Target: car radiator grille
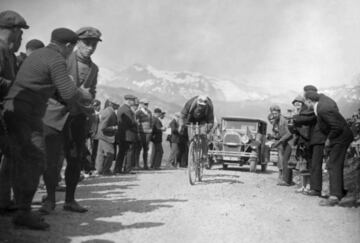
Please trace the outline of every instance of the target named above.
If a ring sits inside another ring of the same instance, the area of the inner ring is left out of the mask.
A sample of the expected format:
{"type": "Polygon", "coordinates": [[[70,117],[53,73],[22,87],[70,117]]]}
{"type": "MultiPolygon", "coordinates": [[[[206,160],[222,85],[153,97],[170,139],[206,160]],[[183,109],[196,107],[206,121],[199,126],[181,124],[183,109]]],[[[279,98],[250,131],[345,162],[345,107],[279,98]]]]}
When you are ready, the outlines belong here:
{"type": "Polygon", "coordinates": [[[240,142],[240,136],[236,134],[226,134],[224,137],[224,143],[235,143],[239,144],[240,142]]]}

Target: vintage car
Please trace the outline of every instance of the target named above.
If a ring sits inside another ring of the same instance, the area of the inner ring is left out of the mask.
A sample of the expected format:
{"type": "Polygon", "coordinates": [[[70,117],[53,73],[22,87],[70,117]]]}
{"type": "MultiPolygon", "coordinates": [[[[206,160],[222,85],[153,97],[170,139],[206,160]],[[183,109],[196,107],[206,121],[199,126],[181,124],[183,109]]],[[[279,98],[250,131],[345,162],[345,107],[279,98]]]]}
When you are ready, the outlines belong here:
{"type": "Polygon", "coordinates": [[[224,170],[230,165],[250,165],[250,172],[255,172],[258,164],[261,166],[261,171],[266,171],[267,165],[267,161],[265,153],[265,147],[267,123],[264,121],[257,119],[234,117],[222,117],[218,130],[219,135],[217,140],[212,142],[208,152],[210,164],[215,164],[222,163],[224,170]]]}

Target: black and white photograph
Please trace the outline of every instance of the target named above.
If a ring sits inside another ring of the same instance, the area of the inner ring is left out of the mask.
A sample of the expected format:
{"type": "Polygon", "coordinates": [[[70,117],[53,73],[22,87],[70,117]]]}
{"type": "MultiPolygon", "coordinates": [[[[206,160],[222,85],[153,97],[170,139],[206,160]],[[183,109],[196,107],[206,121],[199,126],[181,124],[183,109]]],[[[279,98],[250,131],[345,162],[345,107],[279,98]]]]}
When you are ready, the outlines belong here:
{"type": "Polygon", "coordinates": [[[356,0],[71,0],[0,0],[0,243],[302,243],[360,243],[360,2],[356,0]]]}

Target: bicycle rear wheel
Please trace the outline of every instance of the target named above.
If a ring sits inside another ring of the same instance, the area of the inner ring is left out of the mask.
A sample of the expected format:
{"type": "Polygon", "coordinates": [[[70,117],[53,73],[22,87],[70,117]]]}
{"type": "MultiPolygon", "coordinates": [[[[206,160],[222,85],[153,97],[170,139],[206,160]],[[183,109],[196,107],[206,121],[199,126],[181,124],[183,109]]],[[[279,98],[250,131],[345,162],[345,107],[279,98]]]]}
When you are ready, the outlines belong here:
{"type": "Polygon", "coordinates": [[[194,185],[196,180],[197,174],[197,155],[195,149],[195,143],[193,142],[191,142],[189,147],[188,162],[188,171],[189,181],[191,185],[194,185]]]}

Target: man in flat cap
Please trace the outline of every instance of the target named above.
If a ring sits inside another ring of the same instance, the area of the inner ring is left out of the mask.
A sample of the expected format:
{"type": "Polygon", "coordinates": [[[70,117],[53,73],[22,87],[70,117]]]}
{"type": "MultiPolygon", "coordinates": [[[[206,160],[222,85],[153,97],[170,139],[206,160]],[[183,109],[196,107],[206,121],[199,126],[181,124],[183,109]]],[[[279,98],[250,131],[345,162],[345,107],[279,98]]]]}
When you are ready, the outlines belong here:
{"type": "MultiPolygon", "coordinates": [[[[92,105],[92,101],[85,103],[78,100],[75,105],[71,106],[69,110],[61,98],[55,95],[49,102],[45,116],[44,115],[46,148],[47,154],[52,155],[47,157],[47,162],[48,166],[44,175],[44,179],[48,193],[48,197],[39,211],[48,214],[54,208],[55,202],[56,176],[54,167],[59,159],[59,154],[55,151],[60,147],[64,147],[65,156],[67,163],[65,174],[65,180],[66,188],[64,210],[75,212],[84,213],[87,209],[79,205],[75,199],[75,193],[77,185],[79,181],[82,163],[85,159],[87,151],[86,146],[86,140],[90,130],[88,121],[94,112],[92,105]]],[[[95,99],[98,70],[97,65],[92,61],[91,56],[95,51],[101,36],[101,32],[92,27],[85,27],[76,31],[77,39],[77,50],[71,53],[67,60],[67,71],[73,82],[77,87],[83,90],[87,90],[91,95],[92,99],[95,99]]]]}
{"type": "Polygon", "coordinates": [[[138,135],[137,132],[137,124],[135,116],[135,113],[132,108],[135,104],[136,96],[129,94],[124,96],[125,103],[118,109],[117,114],[118,130],[116,135],[116,139],[119,146],[118,154],[116,160],[114,171],[116,173],[130,173],[131,167],[134,163],[135,155],[135,143],[137,140],[138,135]]]}
{"type": "Polygon", "coordinates": [[[138,125],[139,134],[139,138],[140,140],[136,150],[137,157],[139,157],[142,149],[143,151],[143,169],[148,169],[148,155],[149,145],[151,137],[152,131],[152,114],[150,110],[148,108],[149,104],[149,100],[142,98],[139,102],[139,106],[136,112],[136,119],[139,123],[138,125]]]}
{"type": "Polygon", "coordinates": [[[15,52],[17,52],[20,46],[22,39],[22,29],[28,29],[29,27],[23,17],[18,13],[8,10],[10,11],[4,11],[0,13],[0,166],[0,214],[6,213],[12,209],[11,195],[10,176],[10,168],[8,167],[9,163],[4,161],[3,163],[1,162],[3,158],[3,153],[8,144],[8,139],[6,136],[6,128],[4,120],[3,121],[2,110],[3,100],[14,80],[18,69],[16,65],[16,59],[15,52]]]}
{"type": "Polygon", "coordinates": [[[271,115],[274,120],[273,123],[273,132],[278,135],[276,138],[276,142],[271,146],[274,148],[278,148],[279,159],[278,163],[279,173],[279,177],[277,185],[284,186],[290,186],[292,183],[291,172],[289,171],[288,164],[292,150],[291,146],[290,146],[289,142],[292,138],[292,134],[290,132],[288,128],[288,122],[285,118],[281,113],[281,108],[277,105],[272,105],[270,108],[271,115]]]}
{"type": "MultiPolygon", "coordinates": [[[[18,208],[18,212],[13,221],[16,225],[24,226],[33,229],[44,230],[50,226],[35,214],[31,213],[31,203],[39,182],[40,175],[42,174],[45,167],[45,146],[43,132],[43,124],[42,119],[46,111],[47,101],[56,94],[65,103],[71,105],[80,100],[89,101],[92,99],[91,95],[85,90],[78,89],[74,83],[70,78],[66,69],[66,63],[65,59],[70,55],[74,48],[78,38],[75,32],[65,28],[58,28],[53,31],[51,35],[51,43],[46,47],[35,52],[27,58],[21,67],[12,86],[4,100],[4,116],[8,129],[11,144],[10,148],[11,159],[14,166],[12,182],[15,200],[18,208]]],[[[58,146],[56,151],[60,151],[58,146]]]]}

